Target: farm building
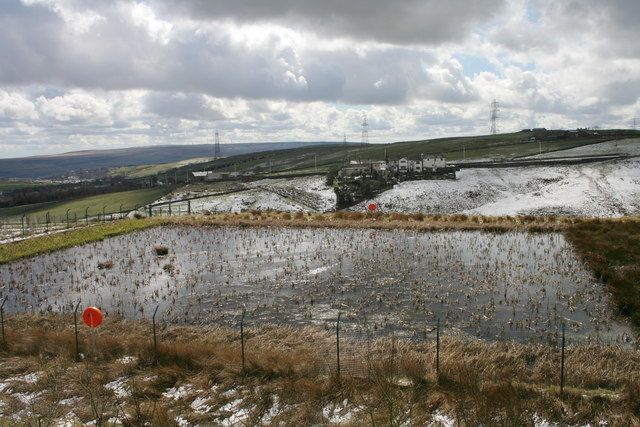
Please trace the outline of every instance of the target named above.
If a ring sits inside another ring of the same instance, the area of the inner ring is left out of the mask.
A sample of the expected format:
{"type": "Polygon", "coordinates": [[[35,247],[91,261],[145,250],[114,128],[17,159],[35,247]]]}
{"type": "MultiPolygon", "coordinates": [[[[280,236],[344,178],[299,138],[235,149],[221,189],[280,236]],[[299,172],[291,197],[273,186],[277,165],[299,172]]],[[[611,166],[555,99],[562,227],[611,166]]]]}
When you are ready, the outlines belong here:
{"type": "Polygon", "coordinates": [[[385,161],[351,161],[338,172],[341,177],[352,176],[367,175],[373,172],[385,172],[387,168],[387,165],[385,161]]]}
{"type": "Polygon", "coordinates": [[[405,158],[401,158],[397,160],[393,160],[389,161],[388,166],[390,170],[403,174],[408,172],[421,173],[430,170],[435,172],[439,169],[446,167],[446,162],[443,155],[424,156],[418,160],[413,160],[405,158]]]}
{"type": "Polygon", "coordinates": [[[198,182],[209,181],[213,181],[231,179],[235,179],[240,176],[240,172],[224,172],[202,171],[192,172],[192,176],[194,181],[200,181],[198,182]]]}

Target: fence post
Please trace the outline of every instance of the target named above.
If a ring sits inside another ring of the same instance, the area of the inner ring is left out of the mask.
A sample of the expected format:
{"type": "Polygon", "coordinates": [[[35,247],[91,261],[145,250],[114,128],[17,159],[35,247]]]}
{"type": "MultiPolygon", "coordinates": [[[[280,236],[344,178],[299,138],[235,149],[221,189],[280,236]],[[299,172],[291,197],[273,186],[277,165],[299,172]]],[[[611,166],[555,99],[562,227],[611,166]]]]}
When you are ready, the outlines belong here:
{"type": "Polygon", "coordinates": [[[336,326],[336,346],[337,368],[337,376],[339,380],[341,375],[340,356],[340,346],[339,335],[339,331],[341,312],[338,313],[338,314],[336,326]]]}
{"type": "Polygon", "coordinates": [[[246,308],[243,307],[240,324],[241,346],[242,371],[244,374],[245,368],[245,357],[244,336],[244,320],[246,312],[246,308]]]}
{"type": "Polygon", "coordinates": [[[70,222],[69,213],[70,209],[67,209],[66,214],[66,220],[67,228],[70,228],[70,222]]]}
{"type": "Polygon", "coordinates": [[[191,201],[189,200],[187,201],[188,215],[191,215],[191,201]]]}
{"type": "Polygon", "coordinates": [[[440,378],[440,345],[440,320],[438,317],[437,321],[436,336],[436,379],[439,384],[440,378]]]}
{"type": "Polygon", "coordinates": [[[396,359],[396,338],[394,333],[392,331],[391,342],[392,347],[391,350],[391,355],[390,378],[392,379],[394,378],[396,359]]]}
{"type": "Polygon", "coordinates": [[[565,325],[563,322],[562,326],[561,355],[561,359],[560,382],[560,397],[564,396],[563,395],[564,389],[564,379],[565,357],[565,325]]]}
{"type": "Polygon", "coordinates": [[[3,300],[0,306],[0,321],[2,336],[2,342],[4,348],[6,345],[5,335],[4,320],[4,310],[3,308],[8,298],[8,295],[6,295],[3,300]]]}
{"type": "Polygon", "coordinates": [[[152,212],[152,208],[151,205],[149,205],[148,210],[148,216],[151,217],[153,216],[152,212]]]}
{"type": "Polygon", "coordinates": [[[22,235],[24,238],[25,234],[25,215],[22,215],[21,220],[22,235]]]}
{"type": "Polygon", "coordinates": [[[171,203],[169,203],[168,206],[168,215],[171,216],[172,216],[172,212],[171,203]]]}
{"type": "Polygon", "coordinates": [[[74,315],[73,313],[74,321],[75,343],[75,358],[76,362],[80,362],[79,351],[78,328],[77,323],[77,311],[79,307],[80,303],[80,301],[78,301],[74,309],[74,315]]]}
{"type": "Polygon", "coordinates": [[[49,230],[50,215],[49,210],[46,214],[45,220],[46,222],[46,232],[50,231],[49,230]]]}
{"type": "Polygon", "coordinates": [[[88,213],[89,207],[86,207],[85,212],[85,225],[88,225],[88,213]]]}
{"type": "Polygon", "coordinates": [[[159,303],[155,309],[153,313],[152,319],[153,337],[154,360],[154,364],[158,365],[157,364],[157,343],[156,326],[155,317],[159,307],[159,303]]]}

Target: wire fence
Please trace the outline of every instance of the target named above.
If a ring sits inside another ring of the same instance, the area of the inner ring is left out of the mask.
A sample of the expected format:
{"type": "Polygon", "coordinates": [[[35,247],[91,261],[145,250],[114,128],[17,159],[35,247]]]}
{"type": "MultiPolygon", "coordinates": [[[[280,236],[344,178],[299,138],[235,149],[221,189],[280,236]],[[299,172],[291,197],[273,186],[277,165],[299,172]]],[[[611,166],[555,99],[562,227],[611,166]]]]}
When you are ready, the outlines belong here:
{"type": "MultiPolygon", "coordinates": [[[[442,366],[451,365],[452,359],[442,360],[442,349],[463,338],[451,327],[446,327],[439,317],[433,324],[425,324],[425,335],[403,334],[401,328],[378,328],[364,316],[350,316],[337,310],[336,315],[327,316],[312,326],[324,332],[324,339],[313,342],[313,350],[316,366],[324,375],[340,378],[356,378],[374,380],[382,376],[401,385],[408,375],[414,378],[431,378],[440,382],[442,366]]],[[[249,365],[249,361],[261,357],[254,350],[254,337],[258,336],[257,332],[267,327],[291,328],[292,324],[284,319],[267,323],[260,316],[247,313],[242,307],[227,318],[223,325],[229,327],[236,335],[236,342],[230,344],[236,351],[243,372],[249,365]]],[[[540,342],[537,346],[543,346],[554,355],[551,375],[548,380],[548,385],[560,388],[560,394],[564,393],[567,374],[565,359],[567,349],[571,346],[594,344],[578,337],[567,338],[565,323],[562,323],[557,333],[557,342],[540,342]]],[[[165,330],[168,326],[183,324],[164,318],[158,306],[137,318],[150,321],[149,339],[157,362],[158,345],[162,340],[158,335],[158,330],[165,330]]],[[[73,314],[75,337],[75,359],[81,361],[78,333],[78,310],[86,306],[78,301],[64,305],[63,314],[73,314]]],[[[12,320],[6,316],[5,307],[9,295],[5,295],[0,304],[0,328],[3,348],[8,345],[4,329],[12,320]]],[[[475,344],[488,342],[466,336],[467,341],[475,344]]],[[[293,329],[309,327],[309,323],[299,322],[293,329]]],[[[13,304],[12,313],[23,313],[13,304]]],[[[620,343],[599,343],[616,347],[620,343]]],[[[34,306],[29,311],[37,312],[34,306]]],[[[505,340],[502,344],[514,343],[505,340]]]]}
{"type": "Polygon", "coordinates": [[[87,214],[79,216],[77,213],[71,213],[64,215],[55,215],[47,213],[44,215],[23,215],[19,217],[13,217],[0,219],[0,239],[5,240],[17,239],[16,240],[43,234],[58,232],[70,229],[83,227],[95,224],[114,221],[125,218],[132,210],[126,211],[112,212],[107,212],[95,214],[87,214]]]}
{"type": "Polygon", "coordinates": [[[193,213],[206,211],[203,204],[196,206],[196,200],[202,197],[195,197],[141,206],[136,205],[132,208],[124,209],[122,205],[118,211],[106,211],[106,206],[99,212],[95,212],[96,206],[88,206],[75,213],[70,208],[66,213],[56,215],[49,212],[42,214],[13,216],[0,219],[0,241],[18,240],[39,235],[58,232],[70,229],[83,227],[96,224],[120,220],[137,213],[142,216],[154,217],[163,216],[180,216],[189,215],[193,213]]]}

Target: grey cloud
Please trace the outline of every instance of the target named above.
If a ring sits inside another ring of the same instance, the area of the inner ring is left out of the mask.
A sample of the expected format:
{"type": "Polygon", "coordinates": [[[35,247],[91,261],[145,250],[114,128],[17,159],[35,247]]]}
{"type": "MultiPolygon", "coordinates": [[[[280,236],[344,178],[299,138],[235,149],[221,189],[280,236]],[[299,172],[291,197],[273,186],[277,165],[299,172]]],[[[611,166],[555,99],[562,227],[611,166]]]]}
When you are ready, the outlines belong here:
{"type": "MultiPolygon", "coordinates": [[[[98,11],[102,18],[84,35],[71,35],[66,30],[64,20],[54,12],[42,6],[19,7],[16,0],[8,0],[9,7],[0,6],[0,83],[12,85],[42,85],[112,90],[143,89],[158,91],[208,94],[215,97],[233,98],[341,102],[349,104],[398,104],[411,99],[429,79],[422,67],[433,62],[432,55],[421,50],[396,47],[363,49],[359,52],[350,48],[328,51],[306,46],[299,52],[273,34],[266,42],[249,45],[232,41],[227,32],[210,30],[195,31],[192,27],[176,30],[167,44],[158,44],[142,29],[131,25],[116,8],[103,7],[98,11]]],[[[433,87],[433,94],[449,91],[447,87],[440,89],[433,87]]],[[[459,101],[454,97],[448,97],[453,102],[459,101]]]]}
{"type": "Polygon", "coordinates": [[[625,81],[617,81],[606,84],[603,91],[602,96],[605,99],[609,102],[616,105],[630,105],[636,103],[640,97],[640,79],[629,79],[625,81]]]}
{"type": "Polygon", "coordinates": [[[186,2],[177,0],[158,0],[153,3],[163,5],[162,11],[167,15],[178,13],[197,19],[231,19],[238,22],[276,22],[292,27],[303,28],[323,35],[347,37],[364,40],[373,40],[398,44],[435,44],[450,41],[459,41],[468,36],[473,26],[490,20],[504,5],[504,0],[349,0],[196,0],[186,2]]]}
{"type": "Polygon", "coordinates": [[[199,94],[187,94],[180,92],[176,93],[152,92],[146,96],[145,102],[147,111],[162,117],[171,118],[182,118],[194,120],[222,120],[227,118],[223,113],[212,108],[207,105],[205,97],[199,94]]]}

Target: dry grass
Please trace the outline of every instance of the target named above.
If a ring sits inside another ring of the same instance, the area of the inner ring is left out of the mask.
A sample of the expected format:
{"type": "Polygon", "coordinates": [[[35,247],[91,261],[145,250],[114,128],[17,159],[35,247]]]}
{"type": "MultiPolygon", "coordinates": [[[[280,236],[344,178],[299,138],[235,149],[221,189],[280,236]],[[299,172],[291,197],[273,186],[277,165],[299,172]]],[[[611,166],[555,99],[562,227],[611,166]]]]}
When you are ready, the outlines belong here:
{"type": "Polygon", "coordinates": [[[469,230],[480,230],[492,232],[504,232],[516,230],[538,232],[564,231],[573,224],[582,220],[565,217],[508,217],[492,217],[470,216],[458,214],[454,215],[428,215],[420,213],[409,214],[397,213],[389,214],[339,211],[331,213],[305,215],[300,212],[294,215],[276,212],[248,212],[231,215],[227,214],[215,214],[207,216],[198,215],[187,217],[171,217],[163,218],[163,225],[175,224],[201,226],[228,226],[251,227],[261,226],[270,227],[302,227],[353,228],[386,229],[403,229],[425,231],[469,230]]]}
{"type": "Polygon", "coordinates": [[[29,410],[47,422],[60,418],[72,409],[83,422],[117,416],[127,425],[174,425],[178,415],[192,422],[218,423],[230,414],[215,409],[234,401],[247,410],[246,425],[257,424],[278,398],[280,408],[271,421],[292,425],[326,424],[321,410],[345,402],[353,412],[352,425],[398,425],[404,422],[419,425],[427,424],[436,411],[449,414],[464,425],[531,425],[534,413],[547,419],[570,423],[593,423],[605,418],[612,425],[634,425],[640,422],[640,354],[637,350],[608,347],[570,347],[567,351],[566,396],[561,400],[558,391],[559,352],[556,348],[509,343],[490,343],[445,337],[441,346],[441,376],[437,382],[434,367],[434,343],[413,343],[390,338],[379,339],[369,344],[342,340],[342,375],[339,381],[335,376],[335,336],[318,329],[266,326],[246,331],[246,369],[242,372],[238,332],[227,328],[163,327],[159,334],[158,358],[155,364],[149,322],[106,319],[98,334],[96,361],[91,357],[86,328],[80,328],[81,351],[89,356],[82,362],[74,362],[75,348],[71,318],[67,316],[36,317],[22,315],[8,318],[7,347],[0,354],[0,377],[4,380],[35,372],[41,373],[36,384],[15,384],[10,393],[0,393],[5,415],[23,409],[11,392],[40,392],[29,410]],[[120,378],[128,393],[120,397],[102,386],[120,378]],[[185,396],[178,400],[162,395],[168,389],[187,385],[185,396]],[[192,405],[197,397],[206,397],[211,410],[198,412],[192,405]],[[81,397],[70,408],[60,404],[60,400],[81,397]],[[122,356],[136,356],[131,363],[121,363],[122,356]]]}
{"type": "Polygon", "coordinates": [[[567,230],[567,236],[582,257],[597,277],[607,283],[622,314],[629,317],[636,326],[640,328],[640,221],[635,217],[615,220],[595,219],[582,221],[567,230]]]}

